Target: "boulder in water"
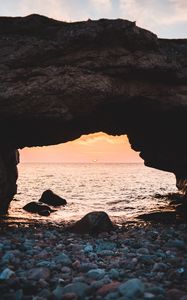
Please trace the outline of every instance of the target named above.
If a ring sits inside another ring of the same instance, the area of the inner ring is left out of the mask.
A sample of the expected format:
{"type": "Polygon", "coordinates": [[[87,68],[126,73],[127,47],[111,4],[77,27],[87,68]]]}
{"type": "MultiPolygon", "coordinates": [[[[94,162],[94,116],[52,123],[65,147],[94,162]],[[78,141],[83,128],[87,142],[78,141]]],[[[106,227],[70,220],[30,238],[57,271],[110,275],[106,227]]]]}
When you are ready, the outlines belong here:
{"type": "Polygon", "coordinates": [[[45,191],[44,191],[40,199],[38,200],[41,202],[55,207],[58,206],[62,206],[63,204],[63,206],[67,204],[67,201],[54,193],[50,189],[45,191]]]}
{"type": "Polygon", "coordinates": [[[53,213],[53,211],[49,206],[45,205],[41,204],[43,203],[39,203],[32,201],[34,202],[30,202],[23,207],[23,209],[27,211],[28,212],[33,213],[37,213],[44,216],[49,216],[52,211],[53,213]]]}
{"type": "Polygon", "coordinates": [[[50,215],[50,211],[48,210],[42,210],[38,212],[39,215],[44,216],[49,216],[50,215]]]}
{"type": "Polygon", "coordinates": [[[84,234],[89,233],[89,234],[93,233],[97,233],[110,231],[114,229],[114,226],[106,212],[101,211],[97,211],[95,212],[91,212],[87,214],[81,219],[74,224],[69,227],[68,230],[72,232],[80,234],[84,234]]]}

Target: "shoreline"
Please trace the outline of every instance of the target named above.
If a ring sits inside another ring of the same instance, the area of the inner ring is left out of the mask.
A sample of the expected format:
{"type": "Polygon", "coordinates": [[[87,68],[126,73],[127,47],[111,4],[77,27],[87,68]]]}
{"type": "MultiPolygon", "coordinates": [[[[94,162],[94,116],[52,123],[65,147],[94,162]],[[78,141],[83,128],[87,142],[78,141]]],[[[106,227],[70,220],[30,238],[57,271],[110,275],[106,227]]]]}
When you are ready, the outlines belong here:
{"type": "Polygon", "coordinates": [[[186,300],[187,294],[187,224],[152,224],[145,221],[138,224],[127,224],[108,233],[102,233],[95,235],[81,235],[67,232],[63,227],[46,224],[37,223],[24,226],[0,226],[0,276],[7,267],[13,273],[10,279],[0,280],[0,291],[3,299],[23,299],[28,300],[35,296],[39,299],[63,299],[78,299],[103,299],[107,300],[118,299],[128,299],[126,296],[128,284],[132,284],[134,293],[130,299],[177,300],[186,300]],[[16,294],[18,298],[14,298],[16,294]]]}

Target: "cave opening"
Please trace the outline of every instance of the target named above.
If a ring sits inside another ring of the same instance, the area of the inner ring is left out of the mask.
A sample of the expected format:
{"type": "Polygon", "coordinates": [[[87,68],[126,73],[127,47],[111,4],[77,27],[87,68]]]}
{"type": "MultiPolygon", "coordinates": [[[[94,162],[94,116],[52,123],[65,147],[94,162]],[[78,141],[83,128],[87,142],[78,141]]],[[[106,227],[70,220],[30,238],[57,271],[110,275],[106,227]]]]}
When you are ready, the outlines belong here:
{"type": "Polygon", "coordinates": [[[126,218],[133,218],[142,213],[149,212],[163,208],[166,204],[165,199],[156,199],[154,196],[176,191],[174,183],[174,178],[173,174],[146,167],[144,166],[143,162],[138,153],[131,149],[127,135],[114,136],[101,132],[97,132],[93,134],[83,135],[80,138],[70,142],[52,146],[24,148],[20,151],[20,163],[18,166],[19,173],[18,186],[18,192],[11,204],[9,214],[15,218],[36,219],[41,220],[46,218],[39,215],[27,213],[21,208],[26,204],[32,201],[38,201],[45,190],[50,189],[60,196],[66,199],[68,204],[64,207],[61,207],[50,215],[50,220],[54,222],[76,220],[91,211],[101,210],[107,212],[113,220],[119,223],[126,218]]]}

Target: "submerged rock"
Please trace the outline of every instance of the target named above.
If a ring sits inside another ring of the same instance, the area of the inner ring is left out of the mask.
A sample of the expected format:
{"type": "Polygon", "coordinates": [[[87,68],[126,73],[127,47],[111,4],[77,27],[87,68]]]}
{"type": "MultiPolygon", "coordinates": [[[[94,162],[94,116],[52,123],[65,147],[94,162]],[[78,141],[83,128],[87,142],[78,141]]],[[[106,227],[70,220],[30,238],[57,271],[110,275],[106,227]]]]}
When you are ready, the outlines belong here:
{"type": "Polygon", "coordinates": [[[187,203],[182,203],[184,204],[181,204],[177,206],[176,205],[176,210],[177,212],[182,214],[187,215],[187,203]]]}
{"type": "Polygon", "coordinates": [[[44,191],[40,199],[38,200],[41,202],[55,207],[56,206],[66,205],[67,203],[67,201],[54,193],[50,190],[45,190],[47,191],[44,191]]]}
{"type": "Polygon", "coordinates": [[[39,215],[44,216],[49,216],[50,215],[50,211],[48,210],[40,210],[42,211],[38,212],[39,215]]]}
{"type": "Polygon", "coordinates": [[[69,228],[70,231],[81,234],[92,233],[98,233],[106,231],[110,231],[114,229],[114,226],[111,221],[109,217],[106,212],[100,211],[96,211],[98,212],[91,212],[85,215],[82,219],[78,221],[70,227],[69,228]]]}
{"type": "Polygon", "coordinates": [[[38,203],[33,201],[34,202],[31,202],[27,204],[23,207],[24,210],[31,213],[37,213],[44,216],[49,216],[52,211],[53,213],[53,211],[49,206],[41,204],[42,203],[38,203]]]}
{"type": "Polygon", "coordinates": [[[138,219],[146,221],[154,222],[158,223],[162,223],[166,224],[171,223],[175,223],[176,221],[176,212],[174,211],[160,211],[158,212],[154,212],[146,214],[139,215],[137,218],[138,219]]]}

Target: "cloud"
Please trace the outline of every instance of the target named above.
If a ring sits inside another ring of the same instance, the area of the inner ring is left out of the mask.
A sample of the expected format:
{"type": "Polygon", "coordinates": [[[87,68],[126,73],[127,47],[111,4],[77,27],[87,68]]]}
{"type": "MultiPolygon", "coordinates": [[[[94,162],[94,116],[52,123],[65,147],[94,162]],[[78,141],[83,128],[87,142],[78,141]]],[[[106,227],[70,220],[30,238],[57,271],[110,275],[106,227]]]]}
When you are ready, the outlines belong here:
{"type": "Polygon", "coordinates": [[[187,20],[187,1],[185,0],[170,0],[170,3],[173,7],[174,14],[170,16],[169,20],[171,23],[180,22],[186,22],[187,20]]]}
{"type": "Polygon", "coordinates": [[[105,13],[109,12],[112,8],[112,0],[89,0],[91,6],[96,9],[96,10],[102,14],[103,13],[105,13]]]}
{"type": "Polygon", "coordinates": [[[123,144],[127,142],[128,141],[127,136],[123,135],[119,136],[115,136],[109,135],[105,133],[101,132],[99,132],[97,133],[85,135],[83,135],[75,142],[81,145],[85,145],[89,146],[96,143],[101,142],[107,143],[110,144],[123,144]]]}
{"type": "Polygon", "coordinates": [[[120,7],[121,15],[126,18],[131,20],[136,21],[139,26],[150,28],[151,26],[155,27],[155,25],[169,25],[180,22],[187,22],[187,0],[140,0],[142,1],[136,0],[120,0],[120,7]]]}

